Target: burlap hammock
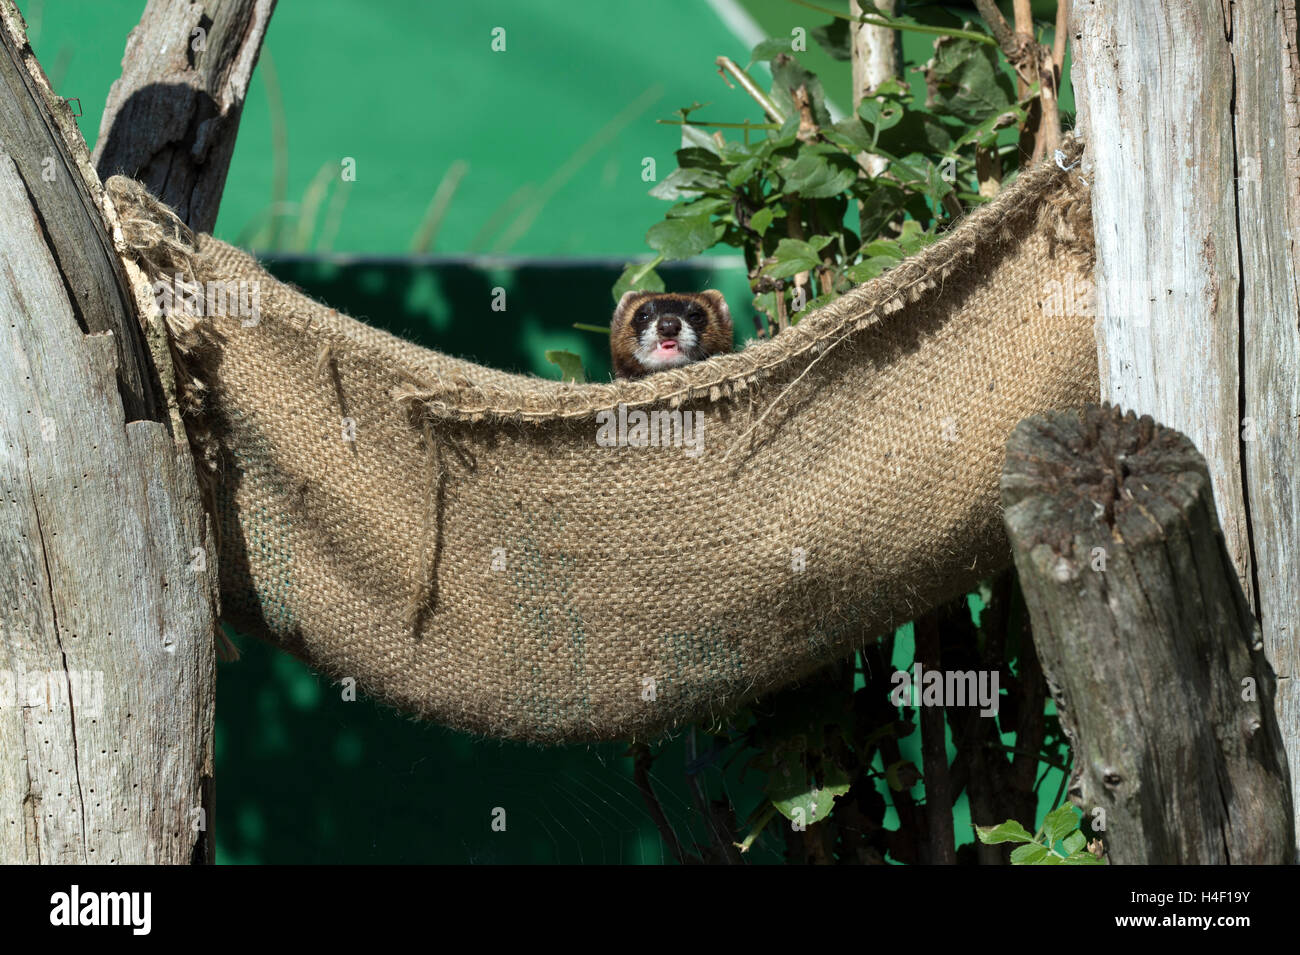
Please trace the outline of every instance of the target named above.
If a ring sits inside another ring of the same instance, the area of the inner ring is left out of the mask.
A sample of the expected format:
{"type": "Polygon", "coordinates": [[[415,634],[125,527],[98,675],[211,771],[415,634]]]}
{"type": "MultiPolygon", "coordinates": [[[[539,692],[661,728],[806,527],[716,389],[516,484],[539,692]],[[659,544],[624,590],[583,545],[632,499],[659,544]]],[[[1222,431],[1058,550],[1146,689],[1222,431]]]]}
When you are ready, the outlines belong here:
{"type": "Polygon", "coordinates": [[[212,482],[224,620],[401,709],[474,733],[544,742],[650,737],[687,722],[723,715],[758,695],[793,682],[1010,563],[996,495],[1005,441],[1018,419],[1045,409],[1074,407],[1099,396],[1093,327],[1076,291],[1089,287],[1092,247],[1088,202],[1071,145],[1065,162],[1040,163],[933,246],[770,339],[728,356],[632,382],[570,384],[502,372],[420,348],[340,314],[272,278],[248,255],[208,236],[194,236],[136,183],[119,177],[108,182],[128,248],[151,280],[182,279],[208,289],[247,283],[261,293],[257,316],[233,309],[198,317],[174,305],[168,319],[192,444],[212,482]],[[648,432],[637,412],[657,412],[648,432]]]}

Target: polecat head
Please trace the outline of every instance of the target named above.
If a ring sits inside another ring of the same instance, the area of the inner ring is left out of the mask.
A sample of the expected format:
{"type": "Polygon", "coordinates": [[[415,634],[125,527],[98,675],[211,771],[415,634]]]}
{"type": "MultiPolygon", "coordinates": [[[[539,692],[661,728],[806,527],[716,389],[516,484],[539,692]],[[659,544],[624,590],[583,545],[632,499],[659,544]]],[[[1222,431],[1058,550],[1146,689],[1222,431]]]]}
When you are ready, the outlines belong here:
{"type": "Polygon", "coordinates": [[[616,307],[611,324],[611,354],[615,375],[624,378],[636,378],[653,372],[682,366],[714,355],[733,351],[732,321],[724,297],[715,289],[698,293],[657,293],[630,291],[624,294],[616,307]]]}

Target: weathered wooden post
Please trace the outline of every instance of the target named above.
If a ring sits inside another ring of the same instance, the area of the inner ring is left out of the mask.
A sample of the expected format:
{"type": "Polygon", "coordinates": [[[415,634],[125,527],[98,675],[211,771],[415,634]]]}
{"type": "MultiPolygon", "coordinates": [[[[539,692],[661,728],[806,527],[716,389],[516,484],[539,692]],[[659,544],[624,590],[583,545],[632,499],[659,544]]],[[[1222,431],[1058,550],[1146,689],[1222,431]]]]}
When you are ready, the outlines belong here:
{"type": "MultiPolygon", "coordinates": [[[[142,274],[119,256],[112,239],[116,223],[71,112],[53,91],[26,41],[24,24],[12,0],[0,0],[0,362],[0,863],[183,863],[211,861],[216,556],[176,398],[166,332],[142,274]]],[[[243,91],[272,3],[248,0],[152,0],[134,41],[136,56],[111,99],[105,126],[114,136],[100,157],[154,156],[177,192],[165,198],[187,208],[201,227],[215,217],[243,91]],[[204,49],[187,54],[190,19],[212,16],[204,49]],[[165,113],[169,96],[179,128],[147,126],[165,113]],[[224,98],[202,95],[208,86],[225,84],[224,98]],[[149,66],[166,66],[165,85],[149,66]]]]}
{"type": "Polygon", "coordinates": [[[1300,466],[1300,96],[1300,49],[1297,45],[1296,0],[1254,3],[1191,0],[1169,3],[1092,0],[1074,4],[1070,31],[1079,131],[1088,145],[1081,173],[1091,185],[1097,256],[1096,294],[1102,398],[1153,417],[1189,436],[1207,460],[1226,544],[1278,679],[1277,716],[1292,767],[1300,765],[1300,499],[1294,488],[1300,466]]]}
{"type": "Polygon", "coordinates": [[[1282,741],[1273,708],[1275,684],[1251,609],[1245,599],[1220,532],[1207,465],[1188,437],[1151,421],[1095,404],[1084,410],[1022,420],[1010,438],[1001,486],[1005,517],[1042,667],[1075,755],[1070,794],[1089,818],[1104,822],[1108,857],[1117,863],[1284,863],[1294,856],[1290,784],[1282,741]]]}

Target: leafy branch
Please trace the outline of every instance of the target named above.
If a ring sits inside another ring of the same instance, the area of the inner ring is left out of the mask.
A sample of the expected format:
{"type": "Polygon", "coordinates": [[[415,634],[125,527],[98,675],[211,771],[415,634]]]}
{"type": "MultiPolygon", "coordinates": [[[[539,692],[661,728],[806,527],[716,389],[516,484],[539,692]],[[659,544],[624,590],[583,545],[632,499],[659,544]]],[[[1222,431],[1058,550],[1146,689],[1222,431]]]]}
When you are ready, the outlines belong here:
{"type": "MultiPolygon", "coordinates": [[[[768,122],[699,120],[692,116],[703,104],[681,108],[676,119],[659,121],[681,127],[682,147],[676,153],[676,167],[650,194],[675,204],[645,235],[654,259],[629,264],[612,289],[615,300],[628,290],[663,291],[665,286],[656,269],[662,262],[696,257],[720,245],[742,252],[753,297],[755,336],[770,337],[858,283],[869,281],[934,240],[971,206],[987,201],[992,191],[981,172],[996,159],[994,185],[1003,178],[1001,135],[1024,122],[1032,95],[1019,97],[996,40],[987,33],[893,16],[888,25],[937,35],[934,56],[924,67],[924,91],[895,79],[884,82],[847,118],[832,122],[820,79],[800,63],[789,41],[769,40],[755,46],[749,62],[768,62],[773,78],[767,90],[747,70],[728,58],[718,56],[715,66],[728,85],[744,92],[762,111],[768,122]],[[741,143],[725,137],[731,130],[744,131],[741,143]],[[848,222],[849,209],[859,210],[855,229],[848,222]]],[[[845,31],[835,25],[847,18],[836,14],[836,21],[811,33],[835,56],[847,57],[845,31]]]]}
{"type": "Polygon", "coordinates": [[[1015,843],[1019,846],[1010,854],[1013,865],[1106,865],[1099,844],[1089,845],[1087,837],[1079,827],[1080,816],[1075,808],[1064,804],[1048,814],[1038,832],[1031,836],[1020,823],[1010,820],[994,827],[976,827],[977,836],[982,843],[989,844],[1015,843]],[[1061,849],[1054,848],[1059,842],[1061,849]]]}

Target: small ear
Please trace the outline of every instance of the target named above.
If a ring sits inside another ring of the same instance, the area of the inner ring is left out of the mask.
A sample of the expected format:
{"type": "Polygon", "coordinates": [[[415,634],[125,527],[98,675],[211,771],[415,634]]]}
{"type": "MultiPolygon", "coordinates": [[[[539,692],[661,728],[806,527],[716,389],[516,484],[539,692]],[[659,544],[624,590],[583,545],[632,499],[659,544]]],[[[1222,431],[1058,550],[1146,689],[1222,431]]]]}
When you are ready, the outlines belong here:
{"type": "Polygon", "coordinates": [[[615,308],[611,322],[611,327],[617,325],[623,318],[627,312],[635,306],[636,302],[650,294],[646,292],[637,290],[629,290],[622,295],[615,308]]]}
{"type": "Polygon", "coordinates": [[[700,293],[701,297],[709,301],[717,314],[729,325],[733,323],[730,314],[725,298],[719,290],[709,289],[700,293]]]}

